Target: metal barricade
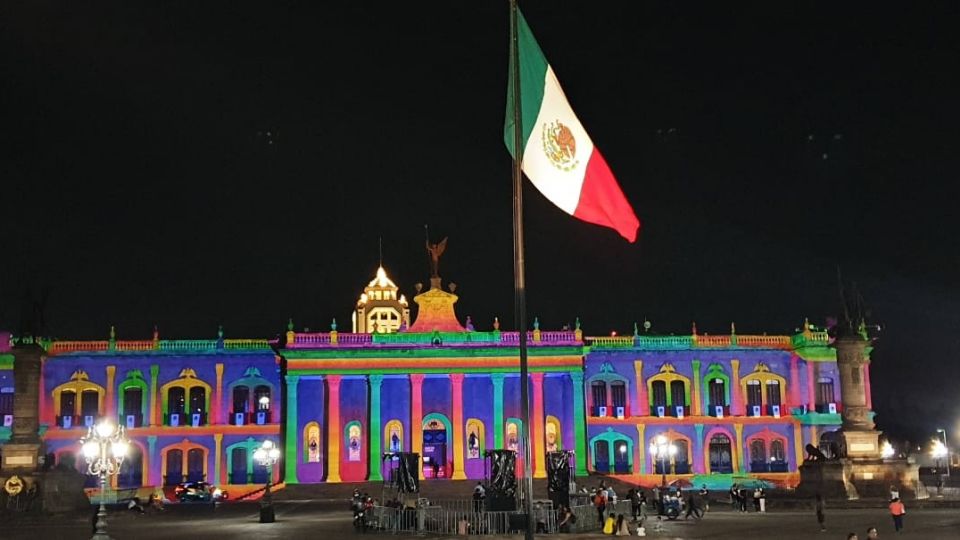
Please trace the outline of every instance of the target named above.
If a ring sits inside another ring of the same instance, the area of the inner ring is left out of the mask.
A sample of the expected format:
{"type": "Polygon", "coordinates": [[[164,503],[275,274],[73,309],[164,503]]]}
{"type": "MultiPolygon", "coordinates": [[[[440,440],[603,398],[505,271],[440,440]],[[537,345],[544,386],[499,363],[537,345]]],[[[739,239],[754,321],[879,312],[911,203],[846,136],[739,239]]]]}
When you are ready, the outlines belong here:
{"type": "MultiPolygon", "coordinates": [[[[526,524],[526,515],[516,511],[475,511],[474,501],[443,500],[435,500],[417,507],[396,508],[376,506],[365,517],[367,531],[394,534],[420,534],[427,533],[447,536],[466,535],[487,535],[522,534],[526,524]]],[[[533,506],[534,524],[537,533],[557,533],[557,517],[555,509],[549,501],[539,501],[533,506]]]]}

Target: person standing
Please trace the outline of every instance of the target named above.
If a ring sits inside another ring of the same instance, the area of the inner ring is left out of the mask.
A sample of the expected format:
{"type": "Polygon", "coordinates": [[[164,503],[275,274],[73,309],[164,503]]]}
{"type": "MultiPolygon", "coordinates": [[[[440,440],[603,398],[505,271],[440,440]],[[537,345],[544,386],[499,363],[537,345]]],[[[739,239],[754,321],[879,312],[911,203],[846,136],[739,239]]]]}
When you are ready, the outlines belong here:
{"type": "Polygon", "coordinates": [[[687,499],[687,507],[684,519],[688,519],[692,515],[696,519],[702,519],[702,512],[697,505],[695,499],[694,494],[691,492],[687,499]]]}
{"type": "Polygon", "coordinates": [[[604,524],[604,519],[605,499],[602,493],[602,489],[597,489],[594,495],[593,499],[593,503],[598,513],[598,518],[601,528],[604,524]]]}
{"type": "Polygon", "coordinates": [[[755,512],[759,513],[761,509],[760,500],[760,489],[758,485],[754,490],[752,496],[753,494],[753,504],[755,512]]]}
{"type": "Polygon", "coordinates": [[[766,510],[766,494],[764,489],[761,486],[759,489],[759,504],[760,506],[759,511],[764,514],[766,510]]]}
{"type": "Polygon", "coordinates": [[[647,500],[645,494],[646,493],[641,492],[639,498],[639,507],[641,523],[645,522],[647,518],[648,512],[647,506],[648,506],[647,500]]]}
{"type": "Polygon", "coordinates": [[[740,507],[739,500],[739,492],[738,487],[735,482],[731,487],[729,492],[730,496],[730,500],[732,507],[733,511],[738,511],[740,507]]]}
{"type": "Polygon", "coordinates": [[[745,487],[741,487],[739,491],[739,495],[740,511],[744,513],[748,513],[747,507],[747,503],[749,495],[749,491],[745,487]]]}
{"type": "Polygon", "coordinates": [[[889,506],[889,509],[894,522],[896,532],[900,533],[903,528],[903,516],[906,512],[905,507],[901,500],[898,498],[892,501],[889,506]]]}
{"type": "Polygon", "coordinates": [[[816,496],[815,507],[817,520],[819,524],[821,533],[826,531],[825,523],[824,501],[821,494],[817,493],[816,496]]]}
{"type": "Polygon", "coordinates": [[[704,508],[703,507],[704,512],[709,512],[709,492],[705,483],[701,488],[699,492],[700,497],[703,502],[704,508]]]}
{"type": "Polygon", "coordinates": [[[891,485],[890,488],[889,500],[892,501],[895,499],[899,499],[899,490],[896,485],[891,485]]]}
{"type": "Polygon", "coordinates": [[[878,532],[876,528],[877,527],[871,527],[867,529],[867,539],[870,540],[878,540],[879,538],[878,532]]]}
{"type": "Polygon", "coordinates": [[[627,496],[630,502],[631,506],[631,516],[633,521],[637,520],[639,509],[639,497],[638,490],[632,487],[628,492],[627,496]]]}

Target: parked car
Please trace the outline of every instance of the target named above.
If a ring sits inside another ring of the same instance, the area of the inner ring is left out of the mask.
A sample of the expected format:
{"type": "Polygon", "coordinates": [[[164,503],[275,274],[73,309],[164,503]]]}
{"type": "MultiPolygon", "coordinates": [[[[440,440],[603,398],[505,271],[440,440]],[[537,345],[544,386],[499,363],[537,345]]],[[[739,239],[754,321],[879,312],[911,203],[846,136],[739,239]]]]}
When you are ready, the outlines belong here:
{"type": "Polygon", "coordinates": [[[177,485],[173,492],[179,502],[214,502],[228,500],[228,493],[213,486],[206,482],[188,482],[177,485]]]}

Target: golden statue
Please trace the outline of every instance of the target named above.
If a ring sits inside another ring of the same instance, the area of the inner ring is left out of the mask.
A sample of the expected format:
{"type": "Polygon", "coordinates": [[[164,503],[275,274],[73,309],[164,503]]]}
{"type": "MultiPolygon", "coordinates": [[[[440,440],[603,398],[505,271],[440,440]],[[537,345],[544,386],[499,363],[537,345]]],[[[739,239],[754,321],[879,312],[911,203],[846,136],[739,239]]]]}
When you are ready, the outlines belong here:
{"type": "Polygon", "coordinates": [[[431,265],[431,278],[439,278],[438,265],[439,267],[439,260],[446,248],[447,239],[446,237],[437,244],[431,244],[428,239],[426,243],[426,249],[430,257],[431,265]]]}

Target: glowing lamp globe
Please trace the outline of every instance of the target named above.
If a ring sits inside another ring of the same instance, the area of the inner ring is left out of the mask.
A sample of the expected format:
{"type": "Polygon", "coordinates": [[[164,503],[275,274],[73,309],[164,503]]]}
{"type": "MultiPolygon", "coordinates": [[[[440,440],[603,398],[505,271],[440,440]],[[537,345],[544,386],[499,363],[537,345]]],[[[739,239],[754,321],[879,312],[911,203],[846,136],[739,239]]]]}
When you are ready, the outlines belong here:
{"type": "Polygon", "coordinates": [[[279,459],[280,457],[280,452],[278,448],[273,448],[269,450],[268,454],[270,459],[275,461],[279,459]]]}
{"type": "Polygon", "coordinates": [[[669,455],[674,456],[677,452],[677,446],[670,444],[668,450],[669,455]]]}
{"type": "Polygon", "coordinates": [[[124,441],[122,442],[114,442],[111,446],[112,455],[116,458],[122,458],[126,456],[129,450],[129,444],[124,441]]]}
{"type": "Polygon", "coordinates": [[[99,444],[93,441],[88,441],[83,444],[82,449],[83,455],[87,458],[93,459],[97,457],[99,453],[99,444]]]}
{"type": "Polygon", "coordinates": [[[112,435],[114,431],[114,427],[109,421],[104,421],[96,425],[96,433],[102,438],[106,438],[112,435]]]}
{"type": "Polygon", "coordinates": [[[939,440],[935,440],[932,447],[931,452],[931,456],[937,459],[946,457],[948,453],[947,447],[939,440]]]}
{"type": "Polygon", "coordinates": [[[889,441],[885,441],[881,447],[881,457],[884,459],[889,459],[895,456],[895,450],[889,441]]]}
{"type": "Polygon", "coordinates": [[[254,453],[254,459],[258,461],[264,461],[267,455],[267,452],[262,448],[258,448],[254,453]]]}
{"type": "Polygon", "coordinates": [[[263,444],[263,448],[268,450],[274,447],[274,443],[270,440],[265,440],[263,444]]]}
{"type": "Polygon", "coordinates": [[[264,408],[265,408],[269,405],[270,399],[270,398],[266,396],[262,396],[259,400],[259,404],[264,408]]]}

